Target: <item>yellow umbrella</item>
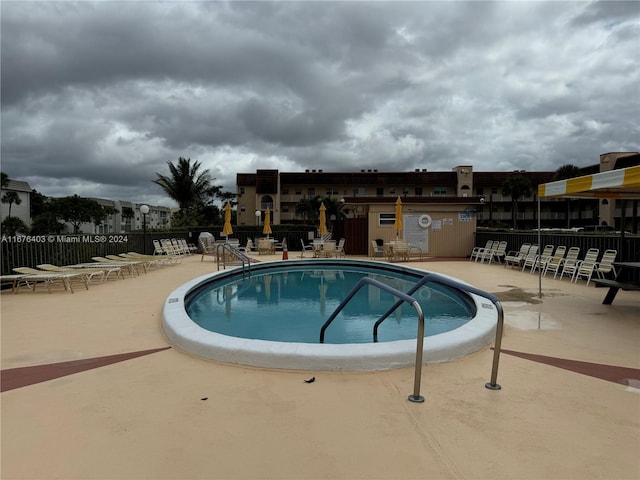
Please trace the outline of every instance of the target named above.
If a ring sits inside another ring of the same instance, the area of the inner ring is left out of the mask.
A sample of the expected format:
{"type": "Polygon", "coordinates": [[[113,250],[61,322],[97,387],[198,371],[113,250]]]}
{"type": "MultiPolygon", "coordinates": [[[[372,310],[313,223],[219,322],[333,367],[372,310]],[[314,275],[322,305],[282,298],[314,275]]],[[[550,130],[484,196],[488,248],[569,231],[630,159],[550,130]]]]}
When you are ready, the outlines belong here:
{"type": "Polygon", "coordinates": [[[320,236],[321,235],[328,233],[328,231],[326,223],[326,208],[323,202],[320,207],[320,216],[318,232],[320,236]]]}
{"type": "Polygon", "coordinates": [[[222,233],[226,237],[227,237],[233,233],[232,227],[231,224],[231,207],[230,203],[227,203],[225,207],[225,221],[222,233]]]}
{"type": "Polygon", "coordinates": [[[267,208],[265,212],[265,217],[263,230],[263,234],[267,234],[267,239],[272,232],[270,225],[270,211],[268,207],[267,208]]]}
{"type": "Polygon", "coordinates": [[[402,214],[402,203],[400,197],[398,197],[396,202],[395,205],[395,216],[394,229],[396,230],[396,234],[397,240],[399,237],[399,231],[403,229],[402,214]]]}

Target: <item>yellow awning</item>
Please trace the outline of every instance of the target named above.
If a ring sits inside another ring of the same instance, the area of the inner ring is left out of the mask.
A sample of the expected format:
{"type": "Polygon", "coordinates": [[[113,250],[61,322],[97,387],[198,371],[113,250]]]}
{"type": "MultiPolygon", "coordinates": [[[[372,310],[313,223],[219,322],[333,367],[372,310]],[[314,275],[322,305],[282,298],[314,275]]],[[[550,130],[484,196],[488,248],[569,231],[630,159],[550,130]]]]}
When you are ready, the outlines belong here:
{"type": "Polygon", "coordinates": [[[629,198],[636,199],[640,198],[640,165],[626,168],[615,170],[558,181],[542,184],[538,188],[538,197],[598,198],[629,198]]]}

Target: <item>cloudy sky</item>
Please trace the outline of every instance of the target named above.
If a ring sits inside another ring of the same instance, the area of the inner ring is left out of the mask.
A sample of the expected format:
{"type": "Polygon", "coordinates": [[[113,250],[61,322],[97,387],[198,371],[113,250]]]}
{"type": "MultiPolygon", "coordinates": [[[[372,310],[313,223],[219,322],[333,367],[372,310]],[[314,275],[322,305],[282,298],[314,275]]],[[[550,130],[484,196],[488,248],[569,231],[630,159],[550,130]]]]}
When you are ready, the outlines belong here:
{"type": "Polygon", "coordinates": [[[152,181],[181,156],[202,162],[223,189],[235,192],[235,174],[270,168],[292,173],[320,167],[326,172],[376,168],[381,171],[448,170],[457,165],[470,164],[479,171],[554,170],[567,162],[581,167],[597,163],[602,152],[640,151],[640,2],[519,2],[257,2],[49,1],[1,1],[1,168],[12,178],[24,180],[41,193],[52,196],[82,195],[174,206],[152,181]]]}

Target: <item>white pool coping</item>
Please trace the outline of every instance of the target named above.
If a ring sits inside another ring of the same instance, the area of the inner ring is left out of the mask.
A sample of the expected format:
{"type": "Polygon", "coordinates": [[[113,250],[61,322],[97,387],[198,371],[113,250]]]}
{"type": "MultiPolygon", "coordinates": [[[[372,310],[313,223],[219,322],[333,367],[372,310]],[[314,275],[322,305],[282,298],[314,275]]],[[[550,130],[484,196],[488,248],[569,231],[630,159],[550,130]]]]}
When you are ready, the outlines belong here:
{"type": "MultiPolygon", "coordinates": [[[[167,298],[164,305],[162,322],[164,331],[170,341],[176,348],[194,355],[222,362],[269,368],[304,370],[384,370],[414,365],[416,356],[416,339],[386,342],[351,344],[317,344],[269,341],[239,338],[208,331],[196,324],[187,314],[184,303],[185,296],[192,290],[218,276],[235,273],[240,266],[195,278],[174,290],[167,298]]],[[[424,338],[423,351],[423,363],[438,363],[450,361],[478,351],[488,346],[494,340],[498,316],[497,308],[486,298],[469,293],[477,308],[477,314],[472,320],[452,331],[424,338]]],[[[262,262],[251,267],[253,272],[286,265],[335,264],[380,268],[382,262],[343,259],[325,260],[297,260],[262,262]]],[[[398,271],[407,271],[422,274],[426,271],[403,266],[384,263],[385,268],[398,271]]],[[[438,274],[463,284],[467,283],[454,278],[438,274]]]]}

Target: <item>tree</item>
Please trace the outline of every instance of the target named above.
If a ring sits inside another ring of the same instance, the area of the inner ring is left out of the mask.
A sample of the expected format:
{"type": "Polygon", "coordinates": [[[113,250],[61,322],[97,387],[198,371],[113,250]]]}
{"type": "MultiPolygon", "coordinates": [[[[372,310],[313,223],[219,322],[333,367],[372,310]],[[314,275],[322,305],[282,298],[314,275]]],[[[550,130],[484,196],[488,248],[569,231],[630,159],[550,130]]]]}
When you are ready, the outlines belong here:
{"type": "MultiPolygon", "coordinates": [[[[578,167],[571,164],[565,164],[557,169],[554,175],[552,180],[555,181],[564,180],[580,176],[580,170],[578,167]]],[[[565,199],[566,206],[567,228],[571,228],[570,223],[571,225],[570,211],[571,213],[571,201],[570,197],[565,199]]]]}
{"type": "Polygon", "coordinates": [[[212,185],[213,177],[209,174],[208,170],[200,171],[201,163],[196,161],[192,164],[190,159],[186,159],[181,156],[178,160],[177,165],[167,162],[171,174],[167,177],[156,172],[157,178],[153,182],[160,186],[168,196],[177,202],[180,209],[187,212],[207,203],[209,198],[219,194],[221,187],[212,185]]]}
{"type": "Polygon", "coordinates": [[[30,200],[32,222],[31,223],[31,235],[40,235],[54,233],[61,233],[64,228],[64,224],[59,221],[51,200],[44,195],[33,189],[31,193],[30,200]]]}
{"type": "Polygon", "coordinates": [[[4,172],[0,172],[1,182],[1,188],[5,188],[7,187],[9,183],[9,179],[8,174],[7,174],[4,172]]]}
{"type": "Polygon", "coordinates": [[[517,205],[519,197],[526,197],[531,195],[532,191],[531,181],[522,175],[513,175],[508,177],[502,185],[501,192],[503,196],[511,197],[512,203],[512,219],[513,229],[517,228],[517,205]]]}
{"type": "Polygon", "coordinates": [[[71,223],[74,228],[74,233],[78,233],[80,225],[83,223],[91,222],[99,208],[102,208],[97,201],[80,197],[76,195],[55,199],[52,203],[58,216],[67,222],[71,223]]]}
{"type": "Polygon", "coordinates": [[[27,233],[29,229],[25,223],[21,219],[17,217],[8,216],[2,221],[1,226],[3,235],[13,236],[19,233],[27,233]]]}
{"type": "Polygon", "coordinates": [[[302,199],[296,206],[295,214],[305,220],[307,224],[317,224],[319,217],[319,209],[322,202],[322,198],[317,195],[316,196],[302,199]]]}
{"type": "Polygon", "coordinates": [[[13,204],[20,205],[22,202],[21,198],[20,198],[18,193],[14,191],[9,191],[4,194],[0,200],[2,203],[9,204],[9,210],[8,217],[11,217],[11,209],[13,204]]]}
{"type": "Polygon", "coordinates": [[[113,215],[119,213],[119,210],[113,207],[109,206],[101,206],[96,201],[96,207],[92,214],[92,220],[96,227],[102,224],[109,215],[113,215]]]}
{"type": "Polygon", "coordinates": [[[315,225],[319,222],[320,208],[321,204],[325,205],[326,210],[325,214],[328,222],[331,222],[332,219],[341,220],[345,218],[346,216],[343,210],[343,203],[335,198],[327,197],[323,198],[317,194],[316,196],[308,198],[302,200],[296,205],[295,214],[301,217],[309,224],[315,225]]]}

